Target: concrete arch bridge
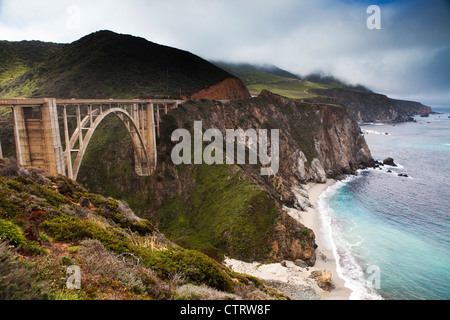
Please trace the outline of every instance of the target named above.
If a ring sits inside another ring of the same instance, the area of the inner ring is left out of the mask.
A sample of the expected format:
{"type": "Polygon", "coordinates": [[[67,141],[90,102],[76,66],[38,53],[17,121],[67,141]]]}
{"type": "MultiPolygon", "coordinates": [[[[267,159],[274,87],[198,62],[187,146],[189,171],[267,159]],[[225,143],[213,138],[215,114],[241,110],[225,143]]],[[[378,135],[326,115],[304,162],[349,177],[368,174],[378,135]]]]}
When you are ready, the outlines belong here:
{"type": "Polygon", "coordinates": [[[83,158],[92,136],[102,121],[109,115],[115,115],[121,120],[130,135],[134,150],[135,164],[135,172],[141,176],[148,176],[156,169],[157,155],[156,138],[159,134],[160,115],[178,107],[182,100],[159,99],[136,100],[91,99],[87,100],[43,98],[45,99],[0,99],[0,108],[12,108],[17,161],[19,165],[26,166],[39,167],[53,174],[63,174],[76,181],[83,158]]]}

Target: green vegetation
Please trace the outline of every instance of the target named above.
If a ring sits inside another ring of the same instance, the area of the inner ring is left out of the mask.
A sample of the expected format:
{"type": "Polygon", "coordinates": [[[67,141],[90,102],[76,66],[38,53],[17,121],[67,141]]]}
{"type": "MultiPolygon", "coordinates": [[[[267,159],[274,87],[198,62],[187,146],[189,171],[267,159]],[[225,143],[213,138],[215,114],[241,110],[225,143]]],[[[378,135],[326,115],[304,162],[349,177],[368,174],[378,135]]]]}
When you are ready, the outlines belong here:
{"type": "Polygon", "coordinates": [[[180,299],[186,291],[177,292],[182,286],[190,285],[191,295],[205,287],[224,293],[218,295],[227,298],[284,298],[256,280],[236,283],[231,280],[237,276],[222,265],[200,252],[182,248],[169,241],[146,220],[137,217],[124,202],[90,193],[78,184],[62,176],[44,176],[36,169],[18,168],[13,160],[0,160],[0,299],[180,299]],[[68,265],[77,265],[82,269],[81,290],[69,291],[65,288],[66,270],[68,265]]]}
{"type": "MultiPolygon", "coordinates": [[[[5,84],[2,91],[0,82],[0,96],[7,97],[46,97],[50,96],[58,98],[120,98],[129,99],[134,98],[167,97],[177,98],[181,95],[187,96],[233,76],[212,64],[188,52],[156,44],[141,38],[114,33],[110,31],[98,31],[70,44],[63,46],[39,64],[35,64],[33,69],[23,67],[22,59],[16,63],[13,56],[6,62],[3,72],[0,64],[0,76],[5,84]],[[21,77],[16,76],[23,73],[21,77]],[[7,81],[8,76],[11,80],[7,81]]],[[[24,52],[27,48],[26,43],[16,51],[24,52]]],[[[6,45],[18,47],[17,43],[6,43],[6,45]]],[[[47,45],[53,50],[55,44],[47,45]]]]}
{"type": "Polygon", "coordinates": [[[313,74],[303,77],[298,76],[274,66],[260,66],[248,64],[238,64],[219,62],[214,62],[215,64],[233,74],[242,80],[250,92],[254,96],[258,96],[264,89],[274,93],[288,98],[301,100],[306,99],[314,99],[321,95],[314,90],[321,89],[330,89],[339,88],[367,92],[368,90],[361,86],[353,86],[346,84],[339,80],[331,76],[325,76],[317,74],[313,74]]]}
{"type": "Polygon", "coordinates": [[[219,66],[240,78],[246,85],[248,89],[253,96],[258,96],[264,89],[277,94],[293,99],[303,99],[317,97],[316,93],[310,92],[311,89],[320,89],[341,88],[347,86],[338,80],[331,77],[322,77],[313,75],[303,78],[273,66],[259,66],[247,64],[235,64],[219,62],[214,63],[219,66]]]}
{"type": "Polygon", "coordinates": [[[0,63],[0,89],[10,83],[15,79],[46,59],[50,55],[58,51],[63,45],[46,42],[34,41],[26,41],[16,42],[0,41],[0,54],[1,58],[0,63]]]}
{"type": "Polygon", "coordinates": [[[158,156],[161,166],[154,176],[146,177],[139,177],[135,174],[133,164],[133,151],[120,121],[112,117],[103,123],[94,135],[86,153],[78,179],[89,189],[116,198],[123,199],[142,215],[147,216],[172,240],[183,247],[202,251],[210,256],[220,260],[226,254],[247,259],[268,259],[271,247],[270,241],[262,241],[269,238],[276,216],[276,206],[272,199],[257,185],[244,177],[237,167],[224,165],[218,166],[195,166],[195,170],[185,170],[180,166],[175,168],[170,164],[170,153],[172,142],[167,138],[176,124],[174,116],[164,116],[158,148],[158,156]],[[174,188],[169,184],[181,174],[187,174],[195,187],[187,191],[186,200],[180,195],[166,195],[164,201],[159,205],[154,198],[158,191],[174,188]],[[155,210],[156,214],[148,215],[146,210],[155,210]],[[95,175],[89,174],[95,171],[95,175]]]}
{"type": "Polygon", "coordinates": [[[1,219],[0,220],[0,241],[6,241],[11,245],[17,247],[24,247],[26,244],[26,240],[20,228],[12,222],[1,219]]]}
{"type": "Polygon", "coordinates": [[[251,84],[247,86],[249,90],[252,95],[257,95],[263,90],[267,90],[280,95],[293,99],[300,99],[311,98],[317,96],[317,94],[312,93],[308,90],[313,89],[326,89],[335,87],[337,85],[329,84],[323,84],[300,80],[288,80],[284,79],[276,82],[262,83],[251,84]]]}
{"type": "Polygon", "coordinates": [[[224,253],[237,258],[248,260],[269,259],[271,248],[270,237],[277,214],[277,208],[273,200],[259,186],[244,178],[242,172],[234,166],[222,165],[200,165],[195,167],[192,176],[195,186],[186,201],[179,195],[167,200],[157,214],[160,222],[160,228],[169,237],[184,247],[196,249],[222,260],[224,253]]]}

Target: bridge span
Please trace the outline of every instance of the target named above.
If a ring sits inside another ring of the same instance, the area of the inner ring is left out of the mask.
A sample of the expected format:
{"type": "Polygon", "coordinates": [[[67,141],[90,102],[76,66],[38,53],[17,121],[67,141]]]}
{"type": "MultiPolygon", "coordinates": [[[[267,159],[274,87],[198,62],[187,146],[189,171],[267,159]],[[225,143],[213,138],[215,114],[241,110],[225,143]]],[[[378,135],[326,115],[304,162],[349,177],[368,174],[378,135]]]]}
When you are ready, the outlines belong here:
{"type": "Polygon", "coordinates": [[[118,117],[124,125],[131,138],[134,151],[136,173],[141,176],[148,176],[156,169],[157,155],[156,138],[159,134],[161,112],[166,114],[171,110],[178,107],[182,100],[160,99],[135,99],[131,100],[117,99],[56,99],[52,98],[32,99],[16,99],[0,99],[0,108],[11,108],[13,114],[16,154],[19,165],[42,168],[52,174],[63,174],[76,181],[88,144],[93,134],[105,117],[112,114],[118,117]]]}

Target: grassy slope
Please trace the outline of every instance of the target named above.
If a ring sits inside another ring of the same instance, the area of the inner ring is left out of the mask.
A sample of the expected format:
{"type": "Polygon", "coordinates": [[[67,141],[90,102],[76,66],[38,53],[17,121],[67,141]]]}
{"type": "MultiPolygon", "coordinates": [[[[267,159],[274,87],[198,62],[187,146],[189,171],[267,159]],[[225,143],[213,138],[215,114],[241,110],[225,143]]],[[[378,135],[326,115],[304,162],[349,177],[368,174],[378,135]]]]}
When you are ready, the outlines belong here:
{"type": "Polygon", "coordinates": [[[240,78],[246,85],[252,95],[255,96],[259,95],[262,90],[267,90],[272,92],[289,98],[296,99],[312,98],[318,95],[310,92],[309,89],[327,89],[339,87],[342,87],[342,84],[336,81],[332,82],[320,82],[320,79],[314,79],[314,81],[304,80],[297,76],[286,71],[274,67],[270,68],[264,67],[260,67],[248,64],[231,64],[219,62],[216,62],[216,64],[226,70],[240,78]]]}
{"type": "Polygon", "coordinates": [[[34,41],[26,41],[16,42],[0,41],[0,89],[13,81],[14,79],[28,71],[35,66],[46,59],[50,55],[60,50],[64,45],[46,42],[34,41]]]}
{"type": "Polygon", "coordinates": [[[288,72],[275,67],[261,67],[248,64],[234,64],[218,62],[216,64],[240,78],[246,85],[248,89],[253,96],[257,96],[262,90],[267,90],[280,95],[293,99],[300,99],[304,101],[323,104],[340,104],[346,107],[351,117],[358,121],[372,122],[375,121],[410,121],[410,115],[415,113],[424,114],[431,112],[430,109],[417,102],[391,99],[383,95],[375,93],[360,85],[353,86],[346,84],[339,80],[331,76],[323,76],[319,74],[312,74],[301,78],[288,72]]]}
{"type": "Polygon", "coordinates": [[[184,247],[198,249],[214,257],[221,258],[224,254],[249,261],[267,259],[271,250],[269,236],[277,216],[277,208],[273,200],[260,187],[244,177],[242,172],[234,166],[222,165],[212,166],[203,165],[194,167],[193,178],[196,184],[188,199],[184,199],[179,195],[169,199],[157,213],[161,229],[171,238],[184,247]]]}
{"type": "Polygon", "coordinates": [[[216,294],[225,299],[244,298],[252,299],[278,297],[272,290],[256,279],[237,274],[197,251],[183,249],[169,242],[146,220],[137,220],[133,213],[116,200],[90,193],[79,185],[62,176],[46,176],[35,170],[26,170],[16,167],[13,161],[0,160],[0,262],[0,299],[157,299],[198,298],[197,286],[192,287],[190,292],[181,296],[179,289],[182,284],[207,285],[209,294],[216,294]],[[68,265],[79,265],[82,271],[81,290],[69,291],[65,289],[65,271],[68,265]],[[133,259],[126,263],[121,253],[133,259]],[[240,279],[233,283],[232,279],[240,279]]]}

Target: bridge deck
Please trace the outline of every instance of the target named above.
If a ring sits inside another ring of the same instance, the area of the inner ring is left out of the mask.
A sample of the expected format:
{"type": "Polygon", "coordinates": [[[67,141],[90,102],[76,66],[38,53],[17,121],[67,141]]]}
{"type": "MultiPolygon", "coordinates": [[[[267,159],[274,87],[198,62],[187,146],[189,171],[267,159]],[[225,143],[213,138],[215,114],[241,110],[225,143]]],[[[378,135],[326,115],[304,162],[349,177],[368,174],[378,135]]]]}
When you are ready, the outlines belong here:
{"type": "MultiPolygon", "coordinates": [[[[70,104],[75,105],[98,104],[152,104],[177,103],[181,103],[185,100],[167,99],[56,99],[56,105],[70,104]]],[[[9,99],[0,99],[0,107],[10,107],[15,105],[22,106],[35,106],[44,104],[49,100],[42,98],[35,99],[19,98],[13,98],[9,99]]]]}

